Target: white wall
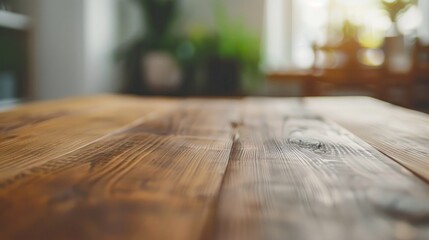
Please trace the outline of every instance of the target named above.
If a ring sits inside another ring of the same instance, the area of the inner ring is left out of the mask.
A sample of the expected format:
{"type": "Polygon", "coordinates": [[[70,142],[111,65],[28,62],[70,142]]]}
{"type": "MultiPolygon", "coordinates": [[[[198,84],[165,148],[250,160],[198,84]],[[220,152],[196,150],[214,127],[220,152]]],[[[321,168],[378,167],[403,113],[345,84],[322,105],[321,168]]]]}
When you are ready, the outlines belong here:
{"type": "Polygon", "coordinates": [[[117,46],[116,6],[117,0],[36,0],[34,16],[34,31],[35,71],[34,95],[36,99],[48,99],[87,94],[115,91],[119,89],[118,70],[113,58],[114,51],[117,46]]]}
{"type": "Polygon", "coordinates": [[[55,98],[73,95],[81,93],[84,85],[84,56],[83,19],[83,0],[39,0],[35,6],[34,19],[34,31],[35,71],[34,96],[38,99],[44,99],[55,98]]]}
{"type": "Polygon", "coordinates": [[[114,91],[120,88],[118,64],[114,61],[114,52],[117,45],[117,0],[86,0],[84,3],[84,17],[85,21],[84,28],[84,51],[85,55],[84,78],[85,82],[84,91],[86,93],[96,93],[114,91]]]}

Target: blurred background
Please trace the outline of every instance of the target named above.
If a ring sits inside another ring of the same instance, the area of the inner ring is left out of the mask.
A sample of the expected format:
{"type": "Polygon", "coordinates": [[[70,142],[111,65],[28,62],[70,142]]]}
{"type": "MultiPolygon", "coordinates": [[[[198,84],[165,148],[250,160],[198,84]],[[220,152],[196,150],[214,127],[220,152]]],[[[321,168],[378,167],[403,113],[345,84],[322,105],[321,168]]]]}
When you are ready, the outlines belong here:
{"type": "Polygon", "coordinates": [[[71,96],[113,92],[143,95],[187,96],[306,96],[366,95],[404,106],[421,110],[429,110],[429,0],[0,0],[0,107],[10,106],[25,101],[62,98],[71,96]]]}

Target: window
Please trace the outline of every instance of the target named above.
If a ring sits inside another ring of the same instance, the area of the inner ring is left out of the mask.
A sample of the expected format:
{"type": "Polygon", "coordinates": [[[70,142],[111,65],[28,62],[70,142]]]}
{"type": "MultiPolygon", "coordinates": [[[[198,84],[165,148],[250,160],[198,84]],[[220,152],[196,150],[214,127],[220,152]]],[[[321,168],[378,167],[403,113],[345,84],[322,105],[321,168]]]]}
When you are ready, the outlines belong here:
{"type": "MultiPolygon", "coordinates": [[[[266,29],[265,40],[265,67],[267,71],[285,70],[295,68],[307,68],[313,65],[314,57],[312,45],[317,44],[322,45],[339,43],[344,37],[343,27],[346,22],[358,27],[357,39],[362,46],[369,48],[379,47],[383,42],[385,34],[392,24],[389,18],[387,11],[383,9],[380,0],[266,0],[265,25],[266,29]]],[[[429,0],[420,0],[419,7],[415,6],[410,8],[401,15],[398,21],[399,30],[404,34],[410,35],[417,34],[418,27],[420,35],[429,35],[429,22],[422,19],[428,19],[429,0]],[[423,17],[420,9],[426,9],[423,17]],[[427,22],[423,27],[421,22],[427,22]]],[[[396,0],[383,0],[387,2],[396,0]]]]}

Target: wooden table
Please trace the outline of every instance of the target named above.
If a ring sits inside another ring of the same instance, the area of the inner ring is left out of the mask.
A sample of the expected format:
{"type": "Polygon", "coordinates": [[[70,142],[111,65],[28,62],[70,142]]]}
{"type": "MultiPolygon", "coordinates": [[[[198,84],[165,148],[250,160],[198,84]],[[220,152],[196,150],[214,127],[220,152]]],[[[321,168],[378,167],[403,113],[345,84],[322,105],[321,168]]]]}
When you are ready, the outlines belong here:
{"type": "MultiPolygon", "coordinates": [[[[359,91],[363,90],[370,95],[383,100],[400,104],[407,107],[415,107],[415,103],[418,74],[414,71],[402,72],[393,72],[383,68],[377,67],[367,67],[365,68],[356,68],[348,69],[344,68],[322,69],[292,70],[281,72],[273,72],[266,74],[266,79],[272,83],[285,84],[293,82],[298,83],[301,87],[300,97],[332,95],[332,90],[346,90],[359,91]],[[390,92],[393,90],[399,90],[404,94],[399,100],[390,92]]],[[[429,76],[429,74],[422,74],[425,76],[429,76]]]]}
{"type": "Polygon", "coordinates": [[[185,99],[143,98],[124,96],[100,96],[30,104],[0,114],[0,239],[182,239],[186,240],[225,239],[323,239],[332,240],[357,239],[429,239],[429,149],[429,119],[427,115],[397,107],[369,98],[362,97],[281,99],[277,98],[211,99],[185,99]]]}

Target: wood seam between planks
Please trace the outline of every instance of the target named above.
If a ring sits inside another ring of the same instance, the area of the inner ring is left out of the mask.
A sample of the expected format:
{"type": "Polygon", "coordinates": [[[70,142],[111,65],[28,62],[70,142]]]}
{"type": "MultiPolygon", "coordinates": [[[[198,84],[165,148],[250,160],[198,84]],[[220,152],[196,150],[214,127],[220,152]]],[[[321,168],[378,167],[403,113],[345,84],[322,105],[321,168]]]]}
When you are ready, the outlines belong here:
{"type": "Polygon", "coordinates": [[[426,183],[429,184],[429,179],[424,176],[423,174],[419,173],[406,164],[401,161],[393,156],[389,155],[389,153],[388,152],[383,150],[382,148],[377,146],[377,144],[373,144],[372,141],[367,140],[351,128],[348,127],[340,123],[335,122],[335,124],[339,125],[351,133],[357,138],[364,142],[373,148],[378,152],[399,165],[408,171],[414,176],[426,183]]]}
{"type": "Polygon", "coordinates": [[[318,113],[310,110],[310,109],[306,109],[308,110],[315,113],[316,115],[322,117],[323,121],[331,124],[336,125],[341,128],[348,132],[357,140],[370,146],[379,153],[384,156],[391,160],[393,162],[397,164],[402,168],[406,170],[411,173],[411,174],[424,182],[429,184],[429,179],[415,171],[410,167],[405,164],[393,156],[391,156],[385,151],[381,148],[374,144],[370,141],[360,135],[358,131],[356,131],[351,127],[346,126],[346,124],[343,124],[334,120],[321,115],[318,113]]]}
{"type": "Polygon", "coordinates": [[[398,164],[402,167],[409,171],[411,173],[415,176],[420,179],[424,182],[428,184],[429,184],[429,179],[427,179],[423,176],[404,164],[402,163],[394,157],[393,156],[389,156],[387,152],[386,154],[382,149],[380,149],[367,142],[370,145],[374,148],[379,152],[385,156],[398,164]]]}
{"type": "MultiPolygon", "coordinates": [[[[200,240],[211,240],[216,239],[217,217],[219,210],[220,203],[223,190],[225,185],[226,179],[231,167],[232,158],[235,152],[238,143],[240,139],[239,129],[242,124],[242,120],[240,119],[241,122],[231,122],[231,126],[233,133],[231,137],[232,139],[228,160],[222,177],[220,185],[215,197],[212,208],[211,208],[202,231],[201,235],[200,240]]],[[[240,117],[242,118],[242,114],[240,117]]]]}

